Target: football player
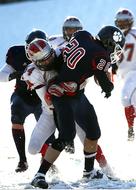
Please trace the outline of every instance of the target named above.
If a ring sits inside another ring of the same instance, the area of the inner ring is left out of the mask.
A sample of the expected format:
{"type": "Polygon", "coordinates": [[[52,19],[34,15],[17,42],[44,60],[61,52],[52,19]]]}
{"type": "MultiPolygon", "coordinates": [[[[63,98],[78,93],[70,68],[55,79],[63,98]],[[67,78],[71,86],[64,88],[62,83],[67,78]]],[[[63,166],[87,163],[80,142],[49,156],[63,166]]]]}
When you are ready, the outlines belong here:
{"type": "MultiPolygon", "coordinates": [[[[17,172],[22,172],[26,170],[27,170],[28,166],[27,159],[25,151],[25,133],[24,126],[25,120],[30,114],[34,114],[36,120],[38,120],[41,114],[42,110],[41,105],[41,101],[37,94],[36,94],[35,90],[31,90],[27,89],[27,86],[25,82],[21,80],[21,76],[24,71],[26,67],[32,62],[27,58],[25,50],[25,45],[16,45],[11,47],[10,47],[7,53],[6,58],[6,64],[1,68],[0,73],[0,81],[2,82],[6,82],[10,81],[14,79],[16,80],[15,89],[11,97],[11,112],[12,132],[13,138],[19,157],[19,161],[16,169],[14,170],[17,172]]],[[[36,29],[32,31],[31,30],[31,35],[28,35],[26,39],[26,43],[27,45],[33,40],[36,38],[48,39],[46,33],[41,30],[36,29]]]]}
{"type": "MultiPolygon", "coordinates": [[[[76,32],[80,30],[83,30],[83,26],[82,23],[79,18],[78,18],[74,16],[69,16],[65,18],[62,28],[62,35],[56,35],[49,37],[49,41],[53,48],[56,49],[57,52],[55,53],[59,54],[62,50],[67,44],[71,38],[75,31],[76,32]],[[59,51],[60,49],[60,52],[59,51]]],[[[98,147],[96,157],[96,159],[98,162],[100,166],[103,170],[103,171],[107,173],[107,174],[112,173],[109,164],[108,164],[104,154],[99,144],[98,147]]],[[[74,143],[70,144],[71,145],[67,145],[65,148],[66,151],[74,153],[74,143]]],[[[81,137],[80,139],[83,143],[82,132],[81,128],[77,128],[79,138],[80,137],[81,137]]]]}
{"type": "MultiPolygon", "coordinates": [[[[136,61],[136,47],[135,49],[136,43],[136,29],[133,27],[134,23],[134,17],[133,13],[129,10],[125,8],[122,8],[117,11],[115,18],[115,25],[121,29],[125,36],[125,42],[124,51],[122,55],[120,60],[116,66],[117,73],[121,78],[123,82],[123,86],[122,90],[121,95],[122,104],[124,108],[124,111],[128,126],[128,139],[129,141],[133,141],[135,136],[134,129],[134,119],[136,115],[135,109],[136,105],[135,94],[135,89],[136,61]]],[[[116,73],[115,69],[113,69],[113,72],[116,73]]]]}

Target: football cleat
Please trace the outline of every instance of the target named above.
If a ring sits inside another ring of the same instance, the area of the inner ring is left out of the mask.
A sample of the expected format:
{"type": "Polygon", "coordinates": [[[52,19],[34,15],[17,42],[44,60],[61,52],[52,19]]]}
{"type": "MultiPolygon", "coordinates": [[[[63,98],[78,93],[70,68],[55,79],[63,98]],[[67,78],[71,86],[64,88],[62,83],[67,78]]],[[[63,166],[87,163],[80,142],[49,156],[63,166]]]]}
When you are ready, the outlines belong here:
{"type": "Polygon", "coordinates": [[[27,162],[20,161],[18,164],[16,170],[15,168],[15,172],[23,172],[27,170],[28,169],[28,165],[27,162]]]}
{"type": "Polygon", "coordinates": [[[133,141],[135,137],[135,135],[133,127],[132,127],[128,129],[128,141],[133,141]]]}
{"type": "Polygon", "coordinates": [[[83,173],[83,179],[86,179],[84,180],[89,179],[102,179],[103,177],[103,173],[99,170],[97,170],[93,169],[93,170],[89,172],[85,171],[83,173]]]}
{"type": "Polygon", "coordinates": [[[43,189],[47,189],[48,188],[48,184],[45,180],[45,175],[41,173],[37,173],[34,177],[34,178],[31,183],[32,186],[35,187],[42,188],[43,189]]]}
{"type": "Polygon", "coordinates": [[[65,152],[72,154],[76,153],[75,152],[74,140],[73,142],[72,140],[72,142],[68,144],[65,148],[65,152]]]}

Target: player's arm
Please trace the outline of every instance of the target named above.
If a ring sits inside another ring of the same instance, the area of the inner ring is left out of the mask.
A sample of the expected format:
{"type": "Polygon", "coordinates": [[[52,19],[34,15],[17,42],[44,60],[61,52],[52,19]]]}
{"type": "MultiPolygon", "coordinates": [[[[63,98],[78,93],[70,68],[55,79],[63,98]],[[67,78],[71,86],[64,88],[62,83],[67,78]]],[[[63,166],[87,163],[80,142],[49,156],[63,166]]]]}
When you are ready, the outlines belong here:
{"type": "Polygon", "coordinates": [[[27,89],[30,90],[35,90],[37,94],[43,103],[47,105],[47,101],[46,103],[44,98],[46,91],[46,83],[43,76],[43,74],[33,63],[29,65],[28,65],[26,69],[21,78],[22,80],[26,82],[27,86],[27,89]]]}
{"type": "Polygon", "coordinates": [[[94,75],[96,78],[102,90],[102,92],[105,92],[105,96],[107,99],[110,95],[111,97],[111,91],[112,91],[114,87],[108,74],[108,70],[110,65],[110,62],[106,62],[108,61],[104,58],[102,59],[103,58],[98,58],[93,61],[97,64],[96,65],[94,69],[94,75]]]}
{"type": "Polygon", "coordinates": [[[6,55],[6,64],[1,68],[0,73],[0,82],[7,82],[14,79],[20,78],[21,76],[20,72],[16,71],[14,68],[14,61],[13,52],[13,48],[11,47],[8,51],[6,55]]]}
{"type": "Polygon", "coordinates": [[[36,66],[32,63],[33,64],[29,64],[25,70],[21,78],[21,80],[25,81],[27,84],[27,88],[30,90],[37,90],[43,87],[44,85],[45,87],[45,82],[43,76],[43,75],[36,66]]]}
{"type": "Polygon", "coordinates": [[[12,75],[15,75],[16,72],[14,68],[11,66],[7,64],[6,64],[1,68],[0,73],[0,82],[7,82],[11,80],[11,76],[13,78],[14,77],[16,77],[12,75]]]}

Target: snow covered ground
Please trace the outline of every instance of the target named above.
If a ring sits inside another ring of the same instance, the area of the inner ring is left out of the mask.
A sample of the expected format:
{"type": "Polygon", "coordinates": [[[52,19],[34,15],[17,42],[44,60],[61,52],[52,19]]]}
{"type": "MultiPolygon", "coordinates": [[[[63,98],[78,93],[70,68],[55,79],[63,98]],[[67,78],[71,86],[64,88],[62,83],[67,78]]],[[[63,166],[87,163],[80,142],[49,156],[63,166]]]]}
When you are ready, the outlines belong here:
{"type": "MultiPolygon", "coordinates": [[[[127,126],[120,100],[120,84],[116,78],[115,80],[115,89],[113,92],[112,97],[108,99],[104,99],[98,86],[96,86],[91,79],[86,88],[86,94],[96,109],[101,127],[102,134],[100,142],[108,161],[115,173],[122,181],[91,181],[87,183],[80,184],[76,181],[81,178],[82,174],[83,162],[82,147],[77,137],[75,140],[76,148],[76,152],[73,156],[63,153],[56,163],[60,172],[57,176],[48,176],[48,181],[56,180],[60,181],[50,188],[59,189],[90,189],[88,188],[97,189],[136,189],[136,140],[133,142],[127,142],[127,126]]],[[[102,25],[113,24],[115,13],[120,7],[130,8],[136,14],[135,0],[97,0],[93,1],[87,0],[68,0],[70,1],[62,0],[44,0],[42,1],[9,4],[0,6],[0,45],[0,56],[1,60],[0,64],[1,68],[4,65],[6,52],[9,47],[15,44],[22,44],[28,32],[33,28],[39,28],[45,30],[50,35],[62,33],[61,27],[66,16],[70,15],[74,15],[78,17],[82,20],[85,29],[95,34],[98,32],[102,25]]],[[[5,190],[25,189],[30,188],[28,184],[31,180],[39,167],[40,159],[40,155],[34,156],[27,153],[29,168],[26,172],[17,174],[14,172],[18,159],[11,133],[10,110],[10,96],[13,90],[14,82],[15,81],[7,83],[0,83],[0,115],[0,124],[1,122],[0,133],[0,190],[7,189],[5,190]]],[[[25,125],[26,133],[26,152],[28,142],[35,123],[33,116],[29,116],[26,121],[25,125]]],[[[98,167],[97,162],[95,167],[98,167]]]]}

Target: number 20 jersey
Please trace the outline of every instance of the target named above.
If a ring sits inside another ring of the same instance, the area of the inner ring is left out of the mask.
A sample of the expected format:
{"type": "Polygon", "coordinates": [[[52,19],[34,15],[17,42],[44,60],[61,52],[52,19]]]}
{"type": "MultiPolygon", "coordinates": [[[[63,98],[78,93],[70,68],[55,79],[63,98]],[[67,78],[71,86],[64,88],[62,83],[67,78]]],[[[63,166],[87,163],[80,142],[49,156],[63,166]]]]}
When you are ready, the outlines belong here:
{"type": "Polygon", "coordinates": [[[64,63],[61,68],[57,79],[57,83],[71,81],[73,81],[79,84],[83,82],[88,78],[94,75],[98,78],[100,78],[106,80],[109,82],[106,75],[106,71],[108,70],[110,63],[110,58],[107,52],[99,41],[94,39],[90,33],[86,31],[80,31],[76,32],[74,37],[72,38],[63,51],[63,55],[64,63]]]}

